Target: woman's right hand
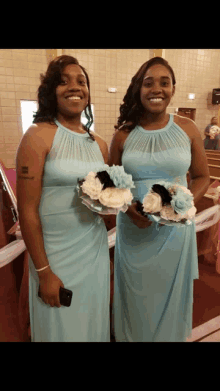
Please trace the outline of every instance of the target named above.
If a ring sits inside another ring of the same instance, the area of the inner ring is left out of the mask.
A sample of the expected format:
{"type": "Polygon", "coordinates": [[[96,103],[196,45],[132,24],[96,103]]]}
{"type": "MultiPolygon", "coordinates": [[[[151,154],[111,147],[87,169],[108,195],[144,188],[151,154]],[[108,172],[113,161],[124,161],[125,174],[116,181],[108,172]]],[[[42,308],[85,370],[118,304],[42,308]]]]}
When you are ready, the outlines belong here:
{"type": "Polygon", "coordinates": [[[129,206],[127,211],[126,213],[135,225],[139,228],[143,229],[148,227],[152,225],[153,224],[151,220],[141,214],[137,209],[137,202],[133,203],[129,206]]]}
{"type": "Polygon", "coordinates": [[[38,273],[39,277],[40,287],[39,286],[40,297],[44,303],[49,305],[52,307],[56,306],[60,308],[61,306],[59,296],[60,287],[64,287],[64,285],[62,281],[52,272],[50,268],[49,269],[38,273]]]}

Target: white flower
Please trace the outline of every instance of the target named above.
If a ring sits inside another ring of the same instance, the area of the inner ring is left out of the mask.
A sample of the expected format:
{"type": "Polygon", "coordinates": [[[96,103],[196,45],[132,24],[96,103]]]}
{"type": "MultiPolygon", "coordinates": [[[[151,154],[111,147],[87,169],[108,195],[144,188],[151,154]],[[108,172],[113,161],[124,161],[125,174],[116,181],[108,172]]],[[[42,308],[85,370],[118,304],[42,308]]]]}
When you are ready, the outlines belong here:
{"type": "Polygon", "coordinates": [[[164,206],[161,211],[160,214],[161,218],[166,219],[164,220],[169,220],[173,221],[178,222],[184,219],[188,220],[192,220],[195,216],[197,210],[194,205],[193,200],[192,202],[193,207],[189,209],[186,214],[182,215],[180,214],[176,214],[171,206],[164,206]]]}
{"type": "Polygon", "coordinates": [[[177,222],[183,219],[183,216],[179,214],[176,214],[171,206],[164,206],[160,212],[161,219],[162,218],[166,220],[176,221],[177,222]]]}
{"type": "Polygon", "coordinates": [[[160,211],[162,207],[162,200],[160,195],[156,193],[152,192],[145,196],[145,197],[143,201],[143,211],[146,213],[155,213],[160,212],[160,211]]]}
{"type": "Polygon", "coordinates": [[[191,202],[192,207],[183,215],[182,216],[183,219],[187,219],[187,220],[189,219],[190,220],[194,218],[197,211],[197,209],[195,207],[193,199],[191,202]]]}
{"type": "Polygon", "coordinates": [[[197,210],[195,206],[194,206],[188,211],[187,215],[187,219],[193,219],[191,218],[195,217],[197,210]]]}
{"type": "Polygon", "coordinates": [[[124,199],[124,204],[129,205],[130,205],[133,198],[133,196],[130,190],[130,189],[125,188],[123,189],[119,189],[124,191],[120,193],[123,195],[124,199]]]}
{"type": "Polygon", "coordinates": [[[86,193],[92,199],[96,200],[98,199],[103,187],[103,185],[97,177],[96,179],[96,173],[92,172],[90,172],[85,178],[85,180],[82,185],[81,187],[84,193],[86,193]]]}
{"type": "Polygon", "coordinates": [[[99,198],[100,203],[104,205],[105,206],[113,208],[120,208],[124,206],[124,204],[128,204],[132,202],[133,196],[129,189],[120,189],[112,187],[109,187],[104,190],[100,193],[99,198]]]}
{"type": "Polygon", "coordinates": [[[189,219],[191,220],[194,216],[195,218],[195,215],[197,210],[194,205],[193,207],[192,205],[192,208],[188,210],[188,212],[183,216],[181,217],[185,219],[189,219]]]}

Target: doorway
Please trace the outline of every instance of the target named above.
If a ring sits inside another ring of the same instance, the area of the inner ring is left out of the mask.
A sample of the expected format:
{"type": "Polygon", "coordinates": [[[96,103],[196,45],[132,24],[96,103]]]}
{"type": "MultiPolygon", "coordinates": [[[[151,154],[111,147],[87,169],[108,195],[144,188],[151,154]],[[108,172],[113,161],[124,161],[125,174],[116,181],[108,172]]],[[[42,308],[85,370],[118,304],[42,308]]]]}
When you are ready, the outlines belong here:
{"type": "Polygon", "coordinates": [[[186,117],[192,119],[194,121],[195,121],[196,111],[196,109],[192,108],[178,108],[177,116],[178,115],[184,117],[186,117]]]}

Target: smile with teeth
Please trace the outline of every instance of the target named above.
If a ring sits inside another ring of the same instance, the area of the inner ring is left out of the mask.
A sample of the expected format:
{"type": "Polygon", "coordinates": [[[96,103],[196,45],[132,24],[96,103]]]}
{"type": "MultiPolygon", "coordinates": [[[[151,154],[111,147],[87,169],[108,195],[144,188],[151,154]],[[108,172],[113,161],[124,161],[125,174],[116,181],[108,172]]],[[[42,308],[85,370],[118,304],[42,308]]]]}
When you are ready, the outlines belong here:
{"type": "Polygon", "coordinates": [[[69,96],[71,97],[67,97],[67,99],[76,100],[81,100],[81,98],[77,96],[69,96]]]}
{"type": "Polygon", "coordinates": [[[150,101],[153,102],[160,102],[164,99],[160,98],[151,98],[150,101]]]}

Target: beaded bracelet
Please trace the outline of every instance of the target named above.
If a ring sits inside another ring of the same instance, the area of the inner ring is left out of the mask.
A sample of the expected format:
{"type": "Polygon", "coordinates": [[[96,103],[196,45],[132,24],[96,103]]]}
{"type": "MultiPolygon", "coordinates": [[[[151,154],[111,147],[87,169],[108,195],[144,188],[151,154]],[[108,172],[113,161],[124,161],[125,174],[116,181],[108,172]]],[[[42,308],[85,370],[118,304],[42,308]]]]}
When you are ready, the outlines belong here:
{"type": "Polygon", "coordinates": [[[41,269],[36,269],[37,272],[42,271],[49,267],[51,265],[47,265],[47,266],[41,269]]]}

